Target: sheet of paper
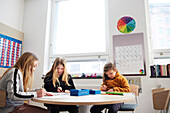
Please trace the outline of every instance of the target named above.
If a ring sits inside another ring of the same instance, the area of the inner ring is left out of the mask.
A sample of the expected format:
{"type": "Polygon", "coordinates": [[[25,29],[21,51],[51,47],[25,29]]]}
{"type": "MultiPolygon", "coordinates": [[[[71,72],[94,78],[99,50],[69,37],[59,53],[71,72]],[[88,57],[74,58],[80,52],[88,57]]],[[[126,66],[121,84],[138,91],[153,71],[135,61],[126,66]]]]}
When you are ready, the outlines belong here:
{"type": "Polygon", "coordinates": [[[47,92],[49,93],[53,95],[54,96],[45,96],[40,98],[57,98],[66,97],[67,95],[67,97],[71,94],[69,93],[65,93],[63,92],[59,93],[51,92],[47,92]]]}

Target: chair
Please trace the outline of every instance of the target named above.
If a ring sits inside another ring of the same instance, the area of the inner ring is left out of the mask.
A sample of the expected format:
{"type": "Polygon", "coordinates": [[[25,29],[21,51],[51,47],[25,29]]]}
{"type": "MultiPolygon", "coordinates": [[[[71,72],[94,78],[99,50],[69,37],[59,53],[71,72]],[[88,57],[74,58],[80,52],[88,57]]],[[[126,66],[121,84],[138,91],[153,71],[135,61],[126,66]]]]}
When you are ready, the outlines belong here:
{"type": "Polygon", "coordinates": [[[153,106],[155,110],[160,110],[161,113],[168,113],[169,109],[170,101],[169,102],[170,98],[170,88],[156,88],[158,89],[154,89],[152,90],[153,102],[153,106]]]}
{"type": "Polygon", "coordinates": [[[135,102],[137,103],[133,104],[126,104],[126,103],[122,105],[120,109],[118,110],[121,111],[132,111],[132,113],[134,113],[136,108],[138,105],[137,95],[138,97],[139,95],[139,86],[137,85],[129,85],[130,87],[131,93],[132,91],[135,95],[135,102]]]}
{"type": "Polygon", "coordinates": [[[4,107],[6,104],[6,92],[4,91],[0,91],[0,107],[4,107]]]}
{"type": "MultiPolygon", "coordinates": [[[[129,85],[130,87],[131,92],[135,94],[135,104],[126,104],[126,103],[122,105],[120,109],[118,110],[121,111],[132,111],[132,113],[134,113],[136,108],[138,105],[137,95],[138,97],[139,95],[139,86],[137,85],[129,85]]],[[[105,113],[107,113],[107,109],[106,107],[105,113]]]]}

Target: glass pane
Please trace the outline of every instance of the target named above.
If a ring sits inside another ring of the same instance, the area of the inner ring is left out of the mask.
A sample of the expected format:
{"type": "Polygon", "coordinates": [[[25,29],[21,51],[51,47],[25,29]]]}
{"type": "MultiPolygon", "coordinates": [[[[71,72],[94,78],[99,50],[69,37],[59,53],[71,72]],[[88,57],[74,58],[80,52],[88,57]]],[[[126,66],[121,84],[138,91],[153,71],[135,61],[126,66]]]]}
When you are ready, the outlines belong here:
{"type": "Polygon", "coordinates": [[[106,60],[96,61],[96,60],[94,61],[68,61],[67,64],[67,68],[68,72],[72,75],[82,75],[82,73],[87,74],[85,75],[89,75],[94,74],[92,75],[97,74],[98,74],[102,75],[103,71],[103,68],[106,63],[106,60]]]}
{"type": "Polygon", "coordinates": [[[87,53],[106,52],[106,32],[105,5],[105,0],[66,0],[68,1],[56,2],[54,21],[54,31],[52,35],[53,39],[52,50],[53,54],[70,54],[87,53]]]}
{"type": "Polygon", "coordinates": [[[170,57],[166,59],[154,59],[154,64],[157,65],[166,65],[170,63],[170,57]]]}
{"type": "Polygon", "coordinates": [[[152,41],[153,49],[170,49],[169,47],[170,33],[170,29],[169,31],[170,27],[170,0],[149,0],[149,6],[151,26],[152,41]]]}

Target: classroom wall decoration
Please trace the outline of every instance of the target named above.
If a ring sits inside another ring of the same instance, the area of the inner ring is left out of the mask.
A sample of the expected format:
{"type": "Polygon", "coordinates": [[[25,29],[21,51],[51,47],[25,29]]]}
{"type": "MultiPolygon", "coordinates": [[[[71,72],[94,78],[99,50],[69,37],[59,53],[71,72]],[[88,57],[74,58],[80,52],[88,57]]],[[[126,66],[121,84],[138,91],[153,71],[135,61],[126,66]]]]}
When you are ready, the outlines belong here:
{"type": "Polygon", "coordinates": [[[136,85],[140,86],[139,87],[139,92],[142,93],[142,88],[141,81],[141,77],[126,77],[126,79],[127,79],[129,84],[136,85]]]}
{"type": "Polygon", "coordinates": [[[9,68],[14,65],[20,56],[21,55],[22,45],[22,41],[18,40],[8,36],[1,34],[0,35],[0,67],[7,68],[9,68]]]}
{"type": "Polygon", "coordinates": [[[122,33],[128,33],[132,32],[135,28],[136,27],[136,23],[134,19],[133,18],[128,16],[125,16],[120,19],[119,20],[117,23],[117,29],[122,33]]]}
{"type": "Polygon", "coordinates": [[[144,40],[143,33],[135,33],[133,34],[128,34],[114,35],[113,38],[113,56],[114,64],[120,73],[126,76],[141,76],[146,75],[145,68],[145,59],[144,44],[144,40]]]}

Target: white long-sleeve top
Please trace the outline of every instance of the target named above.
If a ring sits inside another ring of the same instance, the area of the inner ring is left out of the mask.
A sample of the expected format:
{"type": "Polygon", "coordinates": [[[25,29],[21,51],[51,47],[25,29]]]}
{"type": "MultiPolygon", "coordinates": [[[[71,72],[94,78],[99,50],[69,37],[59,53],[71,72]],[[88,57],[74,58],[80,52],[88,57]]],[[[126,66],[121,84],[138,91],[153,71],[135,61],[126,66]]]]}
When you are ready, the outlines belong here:
{"type": "Polygon", "coordinates": [[[6,73],[8,74],[4,75],[0,81],[0,89],[1,91],[5,91],[7,92],[6,99],[6,106],[4,107],[0,107],[0,113],[8,113],[14,110],[16,106],[22,105],[26,99],[27,100],[28,100],[34,97],[37,97],[37,93],[35,92],[24,92],[23,83],[23,79],[21,71],[18,69],[12,68],[6,73]]]}

